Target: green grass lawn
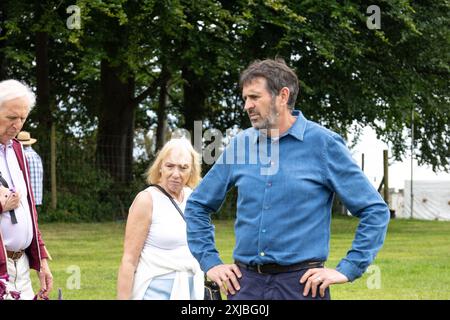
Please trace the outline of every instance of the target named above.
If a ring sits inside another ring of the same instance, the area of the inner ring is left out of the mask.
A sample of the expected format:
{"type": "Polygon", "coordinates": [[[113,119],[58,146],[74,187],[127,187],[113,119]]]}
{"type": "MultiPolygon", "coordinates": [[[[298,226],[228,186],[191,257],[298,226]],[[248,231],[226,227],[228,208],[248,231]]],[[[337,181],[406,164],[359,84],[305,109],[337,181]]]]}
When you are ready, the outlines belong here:
{"type": "MultiPolygon", "coordinates": [[[[385,244],[374,262],[374,272],[366,274],[361,278],[352,283],[332,286],[332,298],[336,300],[349,299],[450,299],[450,222],[407,220],[391,220],[385,244]]],[[[40,228],[53,259],[50,263],[54,278],[54,290],[50,298],[56,299],[58,287],[62,289],[64,299],[115,299],[117,273],[123,248],[124,223],[109,222],[109,223],[72,224],[54,223],[42,224],[40,228]]],[[[330,249],[330,256],[326,265],[334,268],[350,247],[358,220],[353,218],[338,217],[333,219],[330,249]]],[[[230,263],[234,242],[233,221],[215,221],[217,245],[222,258],[226,263],[230,263]]],[[[33,277],[35,291],[38,287],[35,275],[33,277]]]]}

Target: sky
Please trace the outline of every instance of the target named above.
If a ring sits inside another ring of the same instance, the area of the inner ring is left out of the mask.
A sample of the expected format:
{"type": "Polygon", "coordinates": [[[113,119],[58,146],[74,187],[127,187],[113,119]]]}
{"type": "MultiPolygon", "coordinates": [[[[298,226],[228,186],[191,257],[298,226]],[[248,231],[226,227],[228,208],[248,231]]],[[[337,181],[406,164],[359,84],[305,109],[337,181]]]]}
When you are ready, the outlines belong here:
{"type": "MultiPolygon", "coordinates": [[[[360,141],[351,151],[357,163],[361,166],[361,154],[364,153],[364,163],[365,161],[364,171],[373,185],[378,188],[383,176],[383,150],[388,148],[386,144],[376,138],[375,131],[369,127],[365,127],[363,131],[360,141]]],[[[389,174],[389,184],[390,188],[403,189],[405,184],[405,180],[411,180],[411,165],[410,152],[408,152],[408,156],[405,157],[402,162],[394,162],[390,159],[389,174]]],[[[445,180],[450,181],[450,173],[440,172],[436,174],[432,171],[431,166],[418,166],[416,161],[414,161],[413,172],[413,180],[445,180]]]]}

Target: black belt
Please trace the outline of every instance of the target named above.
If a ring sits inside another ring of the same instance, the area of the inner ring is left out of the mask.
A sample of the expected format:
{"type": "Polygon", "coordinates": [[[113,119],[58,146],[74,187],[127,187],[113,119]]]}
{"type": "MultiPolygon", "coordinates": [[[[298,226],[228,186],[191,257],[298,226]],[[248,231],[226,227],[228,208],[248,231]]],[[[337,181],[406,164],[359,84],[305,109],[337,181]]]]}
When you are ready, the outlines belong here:
{"type": "Polygon", "coordinates": [[[322,261],[307,261],[290,265],[269,264],[257,265],[249,265],[235,260],[235,264],[244,269],[262,274],[273,274],[290,272],[302,270],[304,269],[319,268],[323,267],[324,265],[322,261]]]}

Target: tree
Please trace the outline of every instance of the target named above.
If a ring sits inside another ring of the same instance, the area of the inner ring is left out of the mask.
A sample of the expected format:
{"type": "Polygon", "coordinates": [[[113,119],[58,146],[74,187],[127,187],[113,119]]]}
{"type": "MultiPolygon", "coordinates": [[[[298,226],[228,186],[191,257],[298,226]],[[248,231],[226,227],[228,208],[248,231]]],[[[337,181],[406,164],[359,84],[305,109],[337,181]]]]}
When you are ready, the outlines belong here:
{"type": "Polygon", "coordinates": [[[353,129],[356,121],[359,129],[366,124],[374,127],[380,137],[391,144],[394,157],[399,160],[408,148],[408,129],[411,125],[411,108],[416,110],[415,122],[417,145],[420,151],[419,162],[431,164],[434,169],[449,169],[449,146],[450,142],[449,127],[449,54],[447,49],[450,41],[449,28],[443,27],[449,23],[449,2],[418,1],[402,2],[383,1],[378,4],[381,9],[381,30],[369,30],[366,25],[366,14],[367,4],[357,1],[261,1],[241,2],[237,1],[229,7],[234,11],[232,15],[241,17],[240,30],[241,53],[248,53],[248,61],[258,58],[281,56],[297,70],[302,85],[297,105],[308,117],[344,134],[353,129]]]}
{"type": "Polygon", "coordinates": [[[132,162],[135,115],[136,107],[150,95],[155,94],[158,83],[150,80],[155,78],[147,76],[142,76],[142,72],[151,73],[152,64],[147,63],[153,56],[153,43],[148,41],[146,47],[142,49],[144,37],[152,32],[151,26],[145,22],[152,20],[151,10],[140,10],[146,6],[152,7],[155,1],[146,1],[140,5],[136,3],[127,1],[117,1],[108,3],[83,1],[79,3],[83,16],[82,22],[84,26],[80,32],[77,39],[81,53],[84,57],[84,62],[81,67],[83,77],[90,78],[89,70],[93,69],[92,60],[98,63],[93,68],[98,75],[99,93],[91,92],[93,100],[98,101],[97,106],[92,106],[98,122],[97,135],[97,162],[100,168],[104,168],[118,182],[130,183],[132,176],[132,162]],[[146,84],[148,86],[140,94],[136,94],[137,89],[146,84]]]}
{"type": "MultiPolygon", "coordinates": [[[[449,21],[449,1],[378,2],[381,9],[381,30],[371,30],[366,27],[367,5],[360,1],[232,1],[203,0],[193,1],[85,1],[76,2],[81,9],[82,26],[80,30],[68,30],[64,26],[67,15],[64,2],[57,9],[50,3],[11,1],[2,2],[0,9],[8,30],[0,42],[0,57],[3,73],[33,80],[35,52],[27,44],[29,34],[38,31],[48,33],[50,83],[56,87],[49,92],[58,102],[54,115],[58,120],[59,132],[73,135],[73,128],[97,137],[97,162],[120,181],[130,181],[134,130],[153,124],[145,112],[151,109],[158,115],[159,137],[158,145],[162,145],[164,128],[169,113],[177,118],[169,126],[183,126],[192,131],[195,119],[222,131],[234,125],[246,127],[250,124],[243,110],[237,81],[240,71],[251,61],[258,58],[281,56],[296,69],[301,81],[301,90],[297,105],[308,117],[344,134],[354,129],[354,123],[373,126],[380,136],[390,141],[394,155],[398,158],[406,151],[408,130],[411,124],[411,109],[415,110],[415,134],[421,163],[430,163],[436,169],[448,168],[449,124],[448,56],[449,30],[444,27],[449,21]],[[42,7],[44,14],[23,14],[37,11],[42,7]],[[116,154],[107,145],[111,143],[118,148],[116,154]]],[[[31,124],[44,129],[48,120],[41,112],[30,115],[31,124]]]]}

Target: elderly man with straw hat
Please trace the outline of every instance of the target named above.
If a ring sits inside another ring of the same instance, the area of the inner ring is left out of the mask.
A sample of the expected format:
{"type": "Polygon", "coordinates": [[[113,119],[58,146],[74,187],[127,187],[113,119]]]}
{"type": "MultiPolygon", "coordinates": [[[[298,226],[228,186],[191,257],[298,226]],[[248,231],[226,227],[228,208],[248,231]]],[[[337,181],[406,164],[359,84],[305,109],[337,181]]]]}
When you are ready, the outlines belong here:
{"type": "Polygon", "coordinates": [[[32,145],[37,142],[37,139],[31,137],[30,133],[26,131],[21,131],[17,136],[17,140],[23,145],[26,158],[28,162],[30,170],[30,174],[31,184],[35,202],[36,207],[42,205],[43,191],[43,166],[41,158],[32,147],[32,145]]]}

